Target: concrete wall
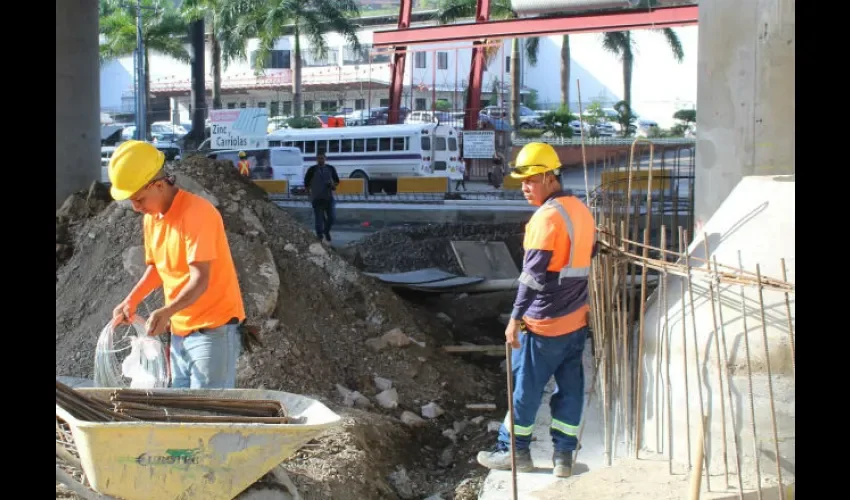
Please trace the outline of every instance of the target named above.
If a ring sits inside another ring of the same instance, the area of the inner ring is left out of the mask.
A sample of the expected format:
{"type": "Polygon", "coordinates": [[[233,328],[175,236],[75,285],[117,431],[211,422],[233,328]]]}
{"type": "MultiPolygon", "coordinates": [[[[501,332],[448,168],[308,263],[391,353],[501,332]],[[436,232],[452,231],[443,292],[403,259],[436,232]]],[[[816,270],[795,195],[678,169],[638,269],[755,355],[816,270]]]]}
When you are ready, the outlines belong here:
{"type": "Polygon", "coordinates": [[[92,182],[100,178],[99,75],[98,14],[98,0],[65,0],[56,3],[56,201],[57,209],[68,195],[75,191],[85,188],[92,182]]]}
{"type": "Polygon", "coordinates": [[[697,104],[697,138],[695,212],[697,224],[707,221],[744,175],[795,174],[795,0],[716,0],[699,4],[699,54],[697,104]]]}
{"type": "MultiPolygon", "coordinates": [[[[795,475],[795,381],[784,292],[765,290],[761,300],[757,286],[745,286],[743,307],[739,285],[725,283],[714,287],[714,304],[707,281],[693,279],[693,303],[684,277],[669,276],[666,298],[656,292],[649,300],[645,317],[644,347],[646,355],[642,364],[643,448],[670,454],[671,444],[667,431],[672,420],[672,454],[678,471],[682,472],[689,456],[687,442],[690,435],[691,451],[696,449],[701,411],[709,417],[707,456],[710,461],[714,491],[723,484],[724,461],[722,421],[726,420],[726,441],[730,473],[736,469],[734,436],[738,437],[745,489],[755,488],[756,452],[760,461],[763,485],[775,484],[777,464],[772,428],[773,423],[767,370],[769,360],[775,408],[783,482],[787,486],[795,475]],[[751,396],[755,416],[756,440],[752,438],[751,396]],[[748,349],[753,374],[751,391],[747,365],[748,349]],[[668,388],[672,403],[672,418],[666,408],[668,388]],[[761,317],[760,299],[764,304],[764,322],[761,317]],[[724,364],[728,360],[729,376],[724,364]]],[[[788,282],[795,282],[795,183],[792,176],[764,176],[744,178],[705,225],[710,259],[716,258],[719,263],[753,272],[759,263],[763,276],[782,280],[781,258],[785,258],[788,282]]],[[[705,259],[704,236],[699,234],[688,250],[691,257],[705,259]]],[[[792,326],[795,322],[795,294],[790,294],[792,326]]],[[[692,266],[699,266],[701,261],[692,261],[692,266]]]]}

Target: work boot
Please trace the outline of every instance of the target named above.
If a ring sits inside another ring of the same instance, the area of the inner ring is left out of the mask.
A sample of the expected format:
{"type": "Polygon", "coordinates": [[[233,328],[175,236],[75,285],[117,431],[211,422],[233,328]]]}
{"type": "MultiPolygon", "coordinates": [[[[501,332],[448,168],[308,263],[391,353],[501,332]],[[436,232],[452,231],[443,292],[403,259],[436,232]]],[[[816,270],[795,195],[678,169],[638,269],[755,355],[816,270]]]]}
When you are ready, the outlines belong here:
{"type": "Polygon", "coordinates": [[[331,236],[329,232],[326,232],[325,235],[325,239],[329,242],[331,242],[332,241],[331,236]]]}
{"type": "MultiPolygon", "coordinates": [[[[493,470],[503,470],[507,471],[511,470],[511,452],[505,447],[498,446],[494,451],[480,451],[477,456],[477,461],[482,465],[493,470]]],[[[516,468],[517,472],[532,472],[534,468],[529,449],[516,449],[516,468]]]]}
{"type": "Polygon", "coordinates": [[[571,477],[572,471],[572,452],[560,452],[556,451],[553,456],[553,460],[554,466],[553,473],[556,477],[563,478],[571,477]]]}

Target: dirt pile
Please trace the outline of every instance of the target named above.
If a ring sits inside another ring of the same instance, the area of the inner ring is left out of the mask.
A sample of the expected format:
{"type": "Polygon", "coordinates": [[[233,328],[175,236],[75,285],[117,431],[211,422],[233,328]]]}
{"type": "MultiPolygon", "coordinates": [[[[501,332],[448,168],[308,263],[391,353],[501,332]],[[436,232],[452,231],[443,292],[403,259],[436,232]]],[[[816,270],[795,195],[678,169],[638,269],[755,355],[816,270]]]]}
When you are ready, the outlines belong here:
{"type": "MultiPolygon", "coordinates": [[[[240,357],[238,387],[265,387],[318,397],[346,417],[346,424],[310,445],[286,464],[306,498],[418,498],[434,492],[437,484],[449,483],[467,473],[470,453],[463,445],[480,445],[468,435],[456,445],[443,431],[474,416],[463,409],[467,402],[495,402],[501,385],[501,374],[482,370],[439,351],[438,344],[449,337],[441,320],[410,307],[389,289],[364,276],[273,203],[260,188],[239,176],[230,163],[193,158],[170,166],[182,187],[205,197],[218,207],[223,217],[250,322],[262,326],[262,349],[240,357]],[[399,418],[406,412],[421,416],[423,404],[437,403],[446,413],[416,426],[404,425],[399,418]],[[375,376],[391,381],[396,394],[385,408],[378,403],[375,376]],[[368,412],[345,408],[338,384],[363,396],[360,403],[368,412]],[[373,340],[394,330],[397,342],[386,343],[373,340]],[[422,454],[423,439],[434,452],[422,454]],[[446,460],[449,447],[455,458],[446,460]]],[[[57,272],[56,295],[56,375],[92,377],[93,357],[98,334],[111,315],[111,311],[137,281],[144,268],[140,216],[124,203],[113,203],[69,232],[75,252],[57,272]]],[[[161,293],[151,295],[139,311],[143,316],[162,303],[161,293]]],[[[484,422],[466,430],[484,441],[493,439],[484,422]]],[[[487,419],[500,418],[496,411],[487,419]]]]}
{"type": "Polygon", "coordinates": [[[504,241],[518,266],[522,263],[522,243],[524,223],[503,223],[501,224],[453,224],[425,225],[390,229],[377,232],[345,246],[341,251],[350,262],[354,263],[362,270],[368,272],[402,272],[431,267],[437,267],[452,273],[463,274],[450,245],[451,240],[494,241],[504,241]]]}
{"type": "Polygon", "coordinates": [[[100,212],[109,205],[112,199],[106,186],[98,182],[93,182],[89,188],[70,195],[56,213],[56,271],[69,260],[74,251],[72,234],[81,223],[100,212]]]}

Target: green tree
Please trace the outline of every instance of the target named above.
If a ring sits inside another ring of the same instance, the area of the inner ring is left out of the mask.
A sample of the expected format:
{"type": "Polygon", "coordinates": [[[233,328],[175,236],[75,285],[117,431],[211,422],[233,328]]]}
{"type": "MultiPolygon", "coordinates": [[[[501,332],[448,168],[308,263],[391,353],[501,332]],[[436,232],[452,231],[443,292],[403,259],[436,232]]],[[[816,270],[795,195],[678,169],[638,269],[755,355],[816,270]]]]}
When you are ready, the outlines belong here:
{"type": "Polygon", "coordinates": [[[356,33],[358,28],[354,21],[360,16],[358,3],[354,0],[241,0],[239,4],[240,13],[235,35],[246,38],[256,35],[260,40],[254,68],[261,72],[267,64],[276,41],[293,29],[294,46],[291,59],[293,78],[293,116],[298,117],[303,115],[302,104],[301,79],[302,55],[301,40],[304,35],[309,40],[312,52],[316,57],[325,58],[329,49],[324,35],[329,32],[337,32],[345,37],[349,46],[355,51],[361,51],[361,46],[356,33]]]}
{"type": "MultiPolygon", "coordinates": [[[[616,56],[621,60],[622,64],[624,88],[623,99],[628,105],[630,110],[631,104],[631,92],[632,76],[636,46],[634,39],[630,31],[621,31],[617,32],[607,32],[603,34],[603,47],[608,51],[616,56]]],[[[674,30],[670,28],[665,28],[661,30],[653,30],[654,32],[662,34],[665,38],[673,54],[674,59],[680,64],[684,58],[684,51],[680,40],[674,30]]]]}
{"type": "MultiPolygon", "coordinates": [[[[166,55],[183,62],[189,62],[190,56],[184,45],[187,31],[187,24],[176,9],[172,0],[142,0],[142,28],[142,35],[144,46],[143,62],[146,78],[144,83],[145,95],[150,97],[149,53],[153,51],[166,55]]],[[[135,9],[131,7],[123,7],[120,0],[101,0],[99,26],[100,33],[103,37],[103,41],[100,45],[100,64],[122,57],[133,54],[136,49],[136,20],[135,9]]],[[[150,120],[147,118],[144,138],[150,137],[150,120]]],[[[145,115],[149,118],[149,109],[145,109],[145,115]]]]}
{"type": "Polygon", "coordinates": [[[213,109],[222,109],[221,91],[222,70],[235,60],[242,60],[246,59],[247,36],[255,33],[248,29],[238,29],[240,16],[247,13],[245,2],[238,0],[183,0],[182,11],[184,18],[191,22],[196,20],[203,19],[207,28],[207,35],[210,41],[211,69],[213,85],[212,92],[213,109]]]}
{"type": "MultiPolygon", "coordinates": [[[[519,64],[520,56],[520,40],[515,38],[512,42],[511,49],[511,103],[510,114],[512,127],[517,131],[520,127],[520,117],[519,113],[520,105],[521,69],[519,64]]],[[[462,19],[475,17],[477,5],[477,0],[439,0],[437,19],[440,24],[450,24],[462,19]]],[[[511,0],[490,0],[490,19],[495,20],[514,19],[518,17],[512,9],[511,0]]],[[[539,49],[539,37],[526,38],[524,43],[525,55],[530,65],[536,66],[539,49]]],[[[499,52],[499,46],[490,46],[485,52],[485,60],[489,65],[499,52]]]]}

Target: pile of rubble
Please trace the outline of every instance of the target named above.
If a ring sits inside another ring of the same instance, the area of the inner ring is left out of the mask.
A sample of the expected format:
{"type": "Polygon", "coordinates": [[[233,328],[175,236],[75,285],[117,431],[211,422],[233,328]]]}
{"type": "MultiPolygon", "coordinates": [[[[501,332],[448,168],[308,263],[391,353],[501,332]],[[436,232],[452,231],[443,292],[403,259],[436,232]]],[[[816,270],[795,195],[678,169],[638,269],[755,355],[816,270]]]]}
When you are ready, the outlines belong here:
{"type": "Polygon", "coordinates": [[[348,244],[341,251],[347,259],[363,271],[370,272],[403,272],[432,267],[439,268],[452,273],[463,274],[450,245],[451,240],[496,241],[504,241],[510,253],[518,265],[523,261],[522,241],[524,230],[524,223],[472,224],[445,223],[413,226],[380,231],[348,244]]]}
{"type": "MultiPolygon", "coordinates": [[[[411,306],[384,286],[363,275],[273,203],[261,189],[238,175],[229,162],[217,162],[202,158],[191,158],[170,166],[182,188],[208,198],[222,214],[240,282],[249,322],[261,326],[262,347],[241,357],[237,385],[287,391],[319,398],[344,417],[344,424],[303,449],[285,464],[301,493],[310,498],[420,498],[440,492],[443,498],[456,498],[455,487],[462,478],[472,476],[457,491],[474,491],[471,485],[485,472],[473,463],[474,450],[493,442],[492,426],[504,414],[502,378],[499,372],[484,370],[442,352],[438,347],[450,338],[443,321],[411,306]],[[487,403],[486,410],[468,410],[467,403],[487,403]]],[[[97,335],[110,318],[112,309],[130,290],[144,270],[140,216],[124,203],[106,202],[71,217],[63,241],[74,249],[67,261],[59,262],[59,216],[57,212],[56,375],[91,378],[97,335]]],[[[138,310],[143,317],[162,302],[161,294],[152,294],[138,310]]]]}

